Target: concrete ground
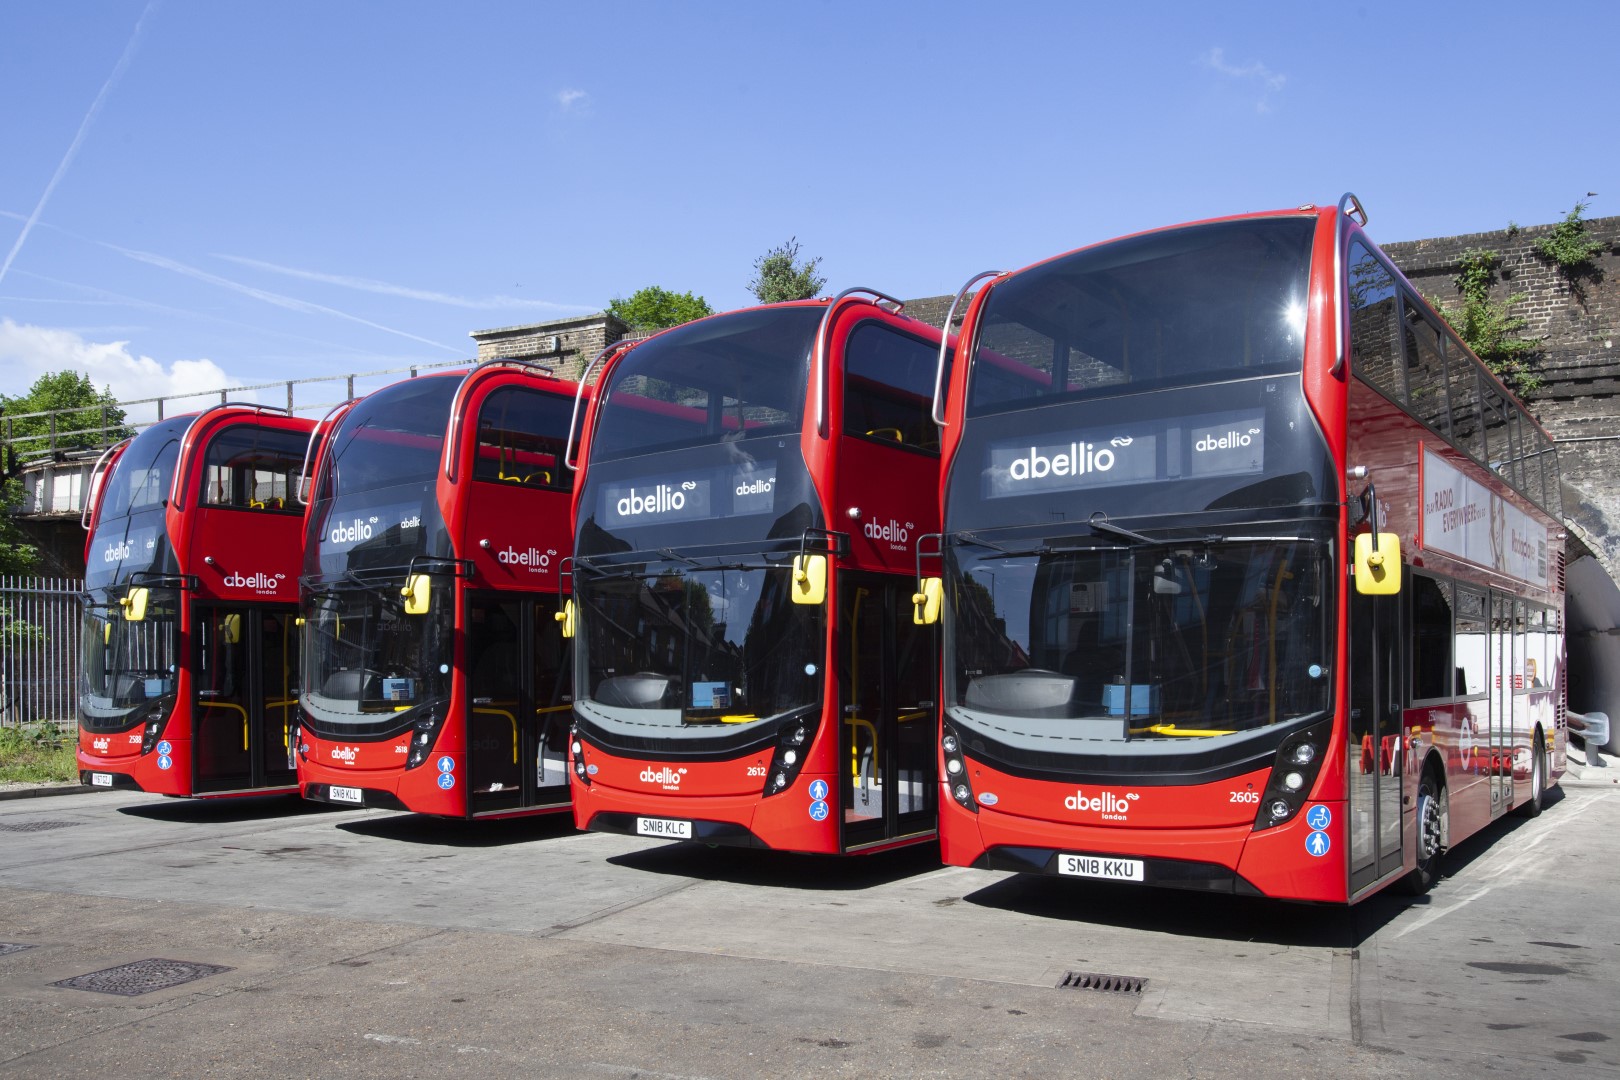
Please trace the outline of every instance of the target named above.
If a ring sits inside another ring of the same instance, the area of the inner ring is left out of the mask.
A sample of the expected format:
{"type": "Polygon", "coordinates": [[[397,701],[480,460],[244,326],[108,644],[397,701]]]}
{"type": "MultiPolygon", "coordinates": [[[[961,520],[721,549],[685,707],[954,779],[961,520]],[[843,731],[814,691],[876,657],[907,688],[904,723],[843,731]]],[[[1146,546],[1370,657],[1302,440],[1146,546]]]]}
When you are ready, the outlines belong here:
{"type": "Polygon", "coordinates": [[[1620,1074],[1620,861],[1610,855],[1620,831],[1620,788],[1571,784],[1537,820],[1507,819],[1450,853],[1448,877],[1422,901],[1382,895],[1348,911],[941,867],[932,848],[842,861],[578,834],[561,818],[471,824],[268,800],[222,805],[104,792],[0,802],[0,942],[29,947],[0,953],[0,1076],[435,1076],[666,1078],[784,1076],[1469,1077],[1620,1074]],[[224,969],[167,989],[129,997],[52,984],[148,958],[224,969]],[[1057,988],[1069,971],[1146,978],[1140,994],[1057,988]]]}

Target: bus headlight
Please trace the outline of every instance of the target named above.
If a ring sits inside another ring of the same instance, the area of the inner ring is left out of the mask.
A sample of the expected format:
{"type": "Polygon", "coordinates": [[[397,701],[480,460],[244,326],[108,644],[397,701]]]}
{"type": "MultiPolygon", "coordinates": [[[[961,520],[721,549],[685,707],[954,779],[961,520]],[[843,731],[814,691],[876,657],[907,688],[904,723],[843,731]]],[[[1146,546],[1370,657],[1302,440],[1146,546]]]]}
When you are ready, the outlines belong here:
{"type": "Polygon", "coordinates": [[[764,789],[765,797],[778,794],[790,787],[803,767],[808,755],[801,750],[810,737],[810,731],[804,719],[788,720],[779,731],[777,744],[767,774],[768,779],[764,789]]]}
{"type": "Polygon", "coordinates": [[[947,727],[941,737],[941,747],[944,771],[948,778],[948,788],[952,796],[959,805],[975,813],[978,809],[978,803],[975,798],[968,779],[964,760],[961,755],[961,742],[955,732],[947,727]]]}
{"type": "Polygon", "coordinates": [[[1320,771],[1324,749],[1331,731],[1331,720],[1324,720],[1288,735],[1279,746],[1254,824],[1254,830],[1259,831],[1279,825],[1293,818],[1309,795],[1320,771]]]}
{"type": "Polygon", "coordinates": [[[427,715],[414,724],[411,733],[406,768],[413,769],[419,766],[431,756],[436,738],[442,725],[443,715],[438,707],[430,710],[427,715]]]}
{"type": "Polygon", "coordinates": [[[150,710],[143,719],[143,725],[141,751],[143,755],[151,753],[161,738],[171,711],[164,708],[167,699],[160,699],[151,706],[150,710]]]}
{"type": "Polygon", "coordinates": [[[569,747],[569,755],[571,759],[571,766],[574,776],[578,782],[585,786],[591,786],[590,768],[585,760],[583,740],[579,736],[576,728],[570,732],[569,747]]]}

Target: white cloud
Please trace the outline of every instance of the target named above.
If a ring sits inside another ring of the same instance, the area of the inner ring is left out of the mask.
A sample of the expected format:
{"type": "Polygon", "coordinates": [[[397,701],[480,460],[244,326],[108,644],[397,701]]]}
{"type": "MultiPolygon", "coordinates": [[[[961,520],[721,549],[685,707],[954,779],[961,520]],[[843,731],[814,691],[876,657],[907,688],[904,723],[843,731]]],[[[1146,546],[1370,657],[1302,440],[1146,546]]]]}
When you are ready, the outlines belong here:
{"type": "Polygon", "coordinates": [[[501,295],[480,298],[460,296],[416,288],[350,275],[339,275],[284,266],[238,255],[222,254],[215,257],[243,266],[307,281],[338,286],[370,293],[441,304],[475,310],[534,309],[574,312],[584,312],[596,310],[586,306],[501,295]]]}
{"type": "Polygon", "coordinates": [[[72,331],[16,323],[8,318],[0,320],[0,393],[15,395],[25,392],[41,375],[68,370],[84,372],[98,390],[109,387],[119,401],[198,394],[241,385],[242,381],[230,376],[211,359],[177,360],[166,366],[154,358],[132,354],[127,341],[92,342],[72,331]]]}
{"type": "Polygon", "coordinates": [[[1256,102],[1256,112],[1270,112],[1270,97],[1281,92],[1287,81],[1287,75],[1274,72],[1258,61],[1243,65],[1236,65],[1226,62],[1223,48],[1215,47],[1202,57],[1203,65],[1230,79],[1259,85],[1261,96],[1256,102]]]}
{"type": "Polygon", "coordinates": [[[566,88],[557,93],[555,99],[562,111],[582,111],[589,105],[589,95],[586,91],[574,88],[566,88]]]}

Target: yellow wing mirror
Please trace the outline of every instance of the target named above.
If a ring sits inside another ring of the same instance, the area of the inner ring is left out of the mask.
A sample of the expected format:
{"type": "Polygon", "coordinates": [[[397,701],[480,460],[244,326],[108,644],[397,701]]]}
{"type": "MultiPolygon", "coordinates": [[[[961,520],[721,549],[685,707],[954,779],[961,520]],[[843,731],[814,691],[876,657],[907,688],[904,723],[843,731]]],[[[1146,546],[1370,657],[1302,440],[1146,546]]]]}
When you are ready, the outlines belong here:
{"type": "Polygon", "coordinates": [[[432,587],[429,575],[421,573],[412,573],[407,576],[402,592],[404,599],[404,612],[408,615],[423,615],[427,613],[430,606],[432,587]]]}
{"type": "Polygon", "coordinates": [[[575,635],[575,605],[573,599],[568,599],[561,610],[555,613],[554,617],[557,622],[561,624],[561,634],[564,639],[572,639],[575,635]]]}
{"type": "Polygon", "coordinates": [[[943,592],[942,578],[936,577],[926,577],[919,580],[919,591],[912,596],[914,607],[914,625],[934,625],[940,620],[943,592]]]}
{"type": "Polygon", "coordinates": [[[224,641],[229,644],[236,644],[240,642],[241,636],[241,613],[230,613],[224,616],[221,627],[224,641]]]}
{"type": "Polygon", "coordinates": [[[1402,561],[1399,536],[1394,533],[1360,533],[1354,539],[1355,588],[1358,593],[1364,595],[1395,595],[1401,591],[1402,561]]]}
{"type": "Polygon", "coordinates": [[[827,562],[824,554],[795,556],[793,561],[791,594],[793,603],[803,605],[819,605],[825,602],[826,594],[827,562]]]}
{"type": "Polygon", "coordinates": [[[120,600],[125,620],[132,622],[140,622],[145,620],[147,607],[149,599],[149,589],[145,587],[134,587],[120,600]]]}

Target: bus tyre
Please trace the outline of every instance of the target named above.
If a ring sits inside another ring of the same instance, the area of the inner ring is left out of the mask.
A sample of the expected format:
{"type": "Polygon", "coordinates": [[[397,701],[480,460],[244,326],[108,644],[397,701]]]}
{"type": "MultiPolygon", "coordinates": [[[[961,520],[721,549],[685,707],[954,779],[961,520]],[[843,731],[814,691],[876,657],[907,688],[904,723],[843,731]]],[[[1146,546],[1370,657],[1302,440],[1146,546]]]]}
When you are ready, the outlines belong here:
{"type": "Polygon", "coordinates": [[[1541,731],[1537,728],[1531,750],[1531,789],[1530,798],[1518,808],[1520,815],[1525,818],[1535,818],[1542,812],[1544,800],[1546,772],[1544,742],[1541,731]]]}
{"type": "Polygon", "coordinates": [[[1418,795],[1417,814],[1417,865],[1401,882],[1402,891],[1414,896],[1426,894],[1438,878],[1443,851],[1445,796],[1432,770],[1426,768],[1423,772],[1418,795]]]}

